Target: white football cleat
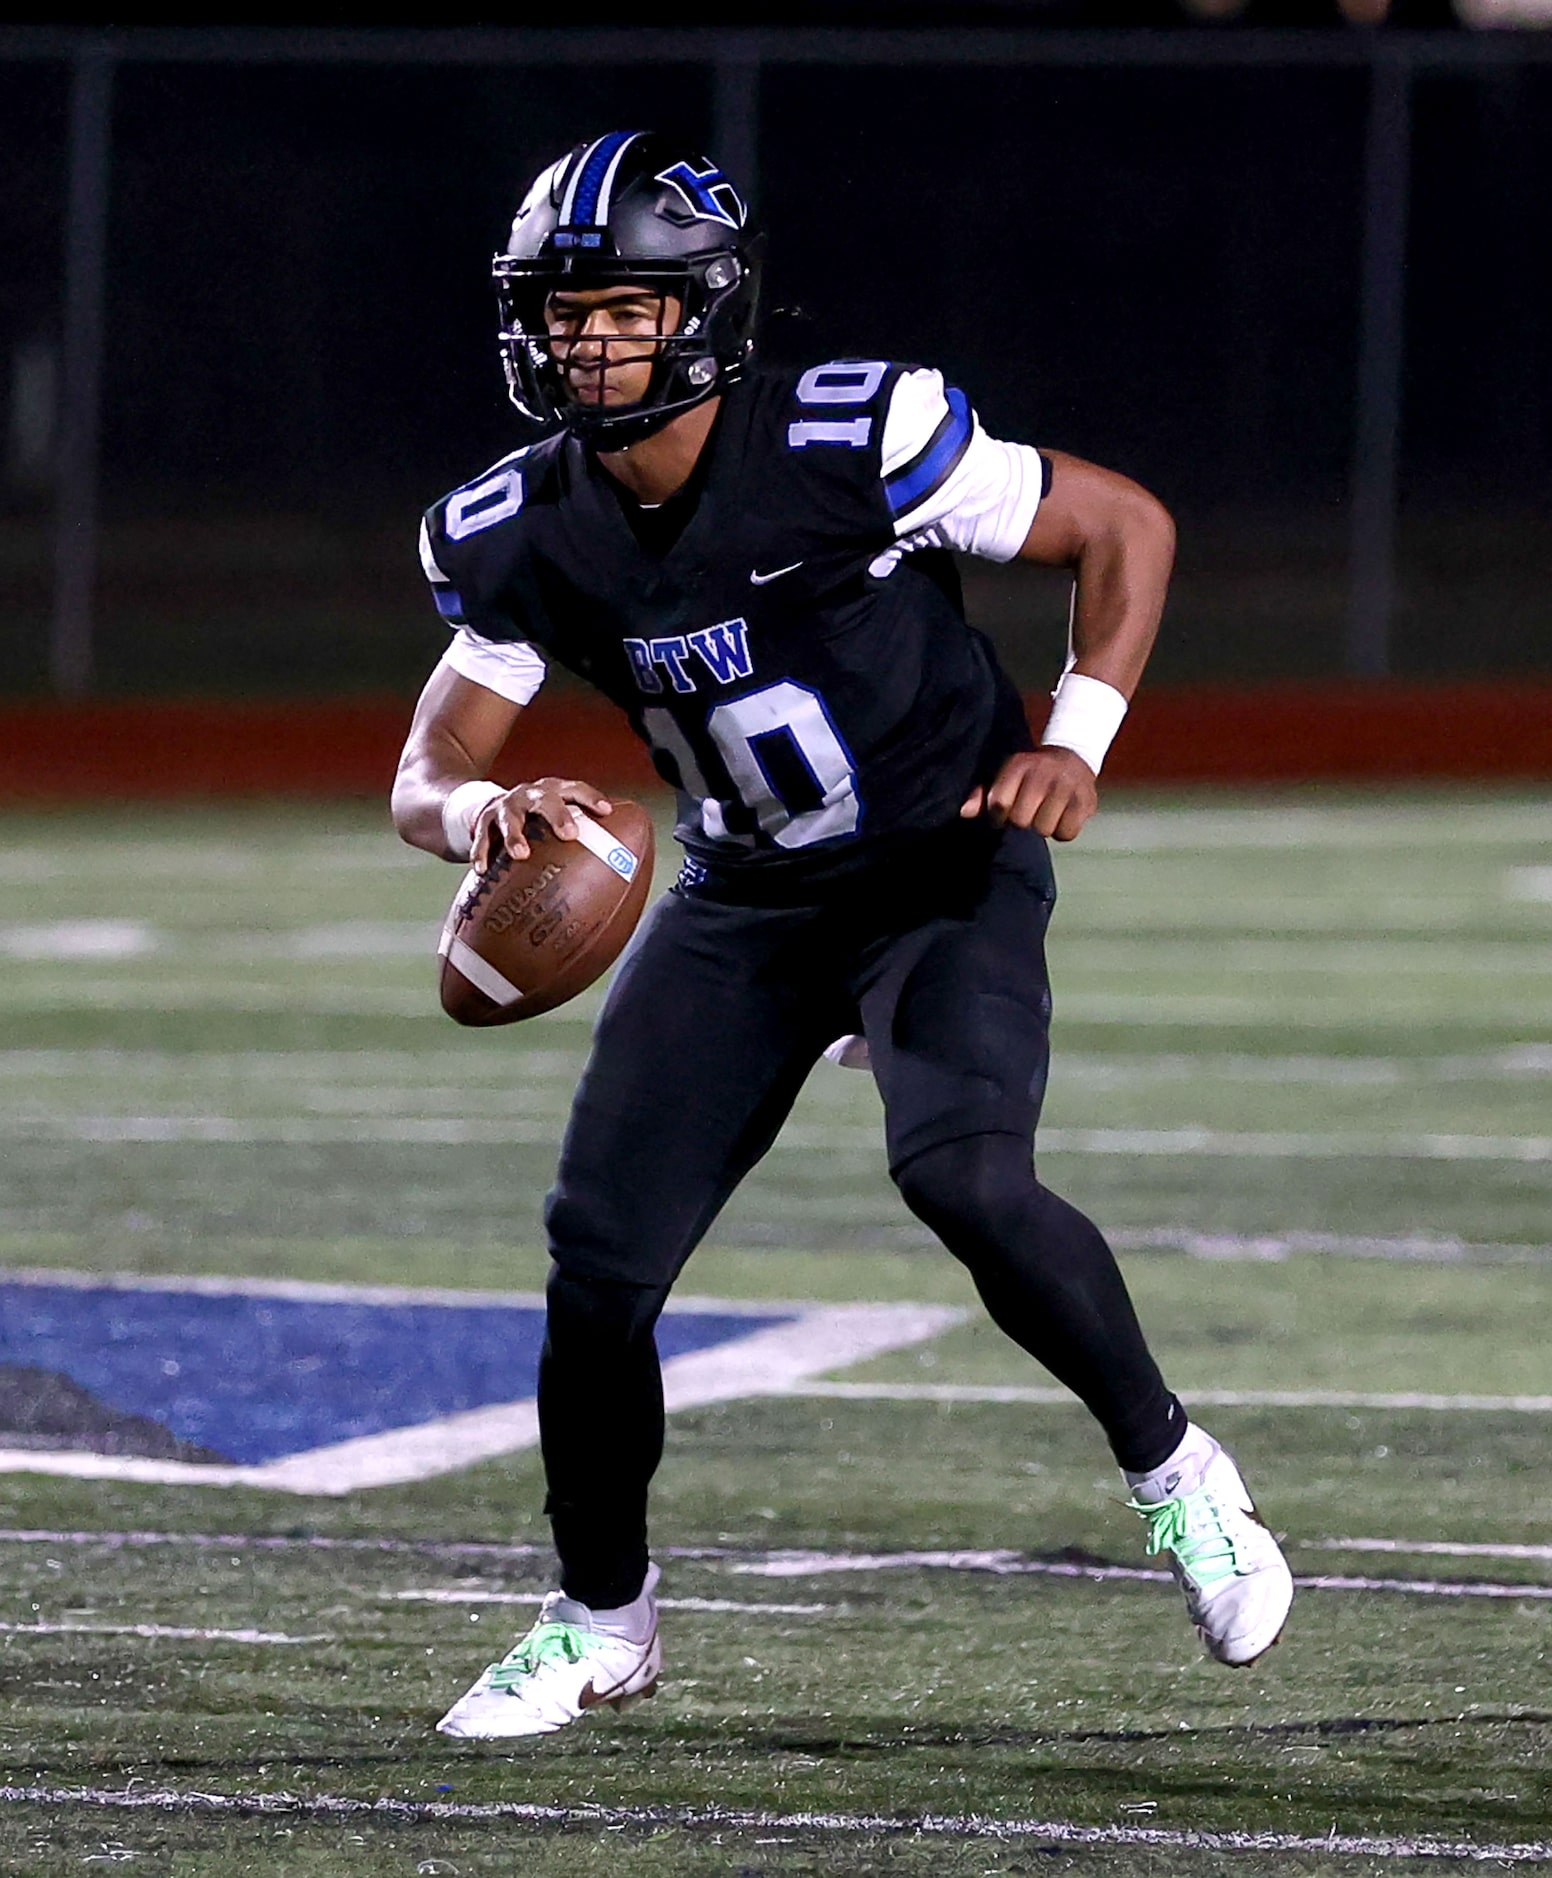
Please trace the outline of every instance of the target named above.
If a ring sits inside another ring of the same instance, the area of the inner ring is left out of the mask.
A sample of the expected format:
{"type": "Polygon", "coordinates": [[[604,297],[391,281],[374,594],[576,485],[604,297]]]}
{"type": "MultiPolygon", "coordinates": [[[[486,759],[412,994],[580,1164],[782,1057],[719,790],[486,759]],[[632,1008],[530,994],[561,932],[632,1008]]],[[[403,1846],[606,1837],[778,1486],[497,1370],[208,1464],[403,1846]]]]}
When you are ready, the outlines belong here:
{"type": "Polygon", "coordinates": [[[1147,1483],[1167,1488],[1168,1496],[1156,1498],[1139,1487],[1128,1504],[1148,1522],[1147,1553],[1166,1556],[1170,1570],[1184,1592],[1188,1612],[1209,1657],[1231,1667],[1248,1667],[1279,1640],[1293,1599],[1292,1575],[1274,1536],[1261,1519],[1234,1462],[1217,1443],[1193,1428],[1190,1433],[1205,1445],[1196,1455],[1181,1454],[1182,1471],[1159,1469],[1147,1483]]]}
{"type": "Polygon", "coordinates": [[[655,1608],[649,1595],[658,1575],[653,1567],[644,1593],[651,1618],[648,1639],[639,1643],[618,1632],[596,1628],[593,1611],[556,1590],[544,1598],[536,1624],[499,1663],[490,1666],[438,1722],[437,1732],[457,1738],[492,1739],[539,1735],[559,1730],[601,1706],[619,1711],[655,1693],[662,1663],[655,1608]]]}

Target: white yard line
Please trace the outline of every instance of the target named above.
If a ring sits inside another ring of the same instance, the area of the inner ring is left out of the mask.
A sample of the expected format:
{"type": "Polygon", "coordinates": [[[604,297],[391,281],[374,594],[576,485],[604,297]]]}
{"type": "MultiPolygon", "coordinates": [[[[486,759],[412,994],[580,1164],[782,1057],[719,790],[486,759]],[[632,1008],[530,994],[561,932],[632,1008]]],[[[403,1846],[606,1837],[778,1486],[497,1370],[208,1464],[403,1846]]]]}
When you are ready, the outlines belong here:
{"type": "MultiPolygon", "coordinates": [[[[915,1551],[863,1554],[794,1551],[773,1553],[763,1559],[730,1562],[726,1568],[734,1574],[786,1579],[844,1573],[869,1574],[894,1570],[929,1569],[1008,1576],[1031,1576],[1109,1582],[1172,1582],[1169,1572],[1144,1568],[1028,1559],[1009,1551],[915,1551]]],[[[1408,1593],[1427,1596],[1545,1601],[1552,1600],[1552,1585],[1397,1579],[1339,1575],[1295,1575],[1295,1585],[1312,1590],[1408,1593]]]]}
{"type": "Polygon", "coordinates": [[[1084,831],[1083,850],[1131,853],[1249,848],[1266,850],[1307,849],[1348,853],[1355,849],[1438,848],[1443,830],[1468,836],[1473,847],[1493,843],[1544,845],[1551,802],[1540,800],[1510,805],[1486,805],[1480,810],[1441,805],[1442,812],[1420,807],[1382,810],[1361,807],[1215,807],[1192,804],[1156,809],[1110,809],[1084,831]]]}
{"type": "Polygon", "coordinates": [[[348,921],[263,931],[234,929],[212,931],[157,927],[144,922],[115,919],[83,919],[70,921],[0,924],[0,955],[24,962],[116,961],[149,957],[184,957],[204,963],[217,959],[244,962],[285,961],[343,958],[431,958],[435,953],[438,929],[436,921],[348,921]]]}
{"type": "MultiPolygon", "coordinates": [[[[318,960],[430,960],[437,952],[439,926],[436,921],[347,921],[269,929],[176,927],[122,919],[0,923],[0,955],[24,963],[77,965],[155,958],[167,962],[185,960],[202,971],[217,963],[286,965],[318,960]]],[[[1513,971],[1535,979],[1549,971],[1543,936],[1534,932],[1463,937],[1444,929],[1356,931],[1326,927],[1312,931],[1252,930],[1236,918],[1187,934],[1155,934],[1149,953],[1155,966],[1167,970],[1188,962],[1204,937],[1212,941],[1219,972],[1319,969],[1326,976],[1513,971]]],[[[1134,930],[1088,926],[1082,932],[1084,943],[1130,947],[1137,943],[1134,930]]]]}
{"type": "Polygon", "coordinates": [[[1552,1076],[1552,1044],[1529,1043],[1494,1052],[1437,1056],[1352,1056],[1306,1052],[1294,1055],[1252,1054],[1245,1052],[1059,1053],[1053,1075],[1055,1081],[1070,1079],[1113,1087],[1196,1078],[1217,1082],[1309,1083],[1321,1086],[1397,1086],[1426,1081],[1518,1081],[1552,1076]]]}
{"type": "MultiPolygon", "coordinates": [[[[1476,1395],[1423,1392],[1364,1392],[1312,1390],[1187,1390],[1181,1395],[1188,1403],[1219,1407],[1261,1407],[1508,1412],[1537,1414],[1552,1413],[1552,1395],[1476,1395]]],[[[869,1382],[820,1380],[798,1381],[782,1393],[804,1398],[1013,1404],[1037,1406],[1068,1406],[1077,1399],[1064,1388],[1033,1385],[869,1382]]]]}
{"type": "Polygon", "coordinates": [[[21,1141],[63,1141],[88,1144],[153,1145],[188,1143],[250,1145],[516,1145],[541,1146],[557,1142],[563,1119],[558,1115],[538,1123],[515,1117],[483,1118],[432,1116],[306,1116],[253,1119],[212,1114],[72,1115],[9,1116],[0,1120],[0,1138],[21,1141]]]}
{"type": "MultiPolygon", "coordinates": [[[[1389,987],[1393,978],[1414,996],[1421,986],[1480,972],[1490,982],[1516,977],[1519,996],[1539,996],[1552,965],[1544,933],[1459,935],[1438,928],[1395,934],[1386,929],[1354,930],[1352,926],[1290,933],[1248,929],[1238,920],[1180,931],[1149,931],[1146,940],[1149,975],[1173,980],[1181,990],[1198,981],[1202,947],[1211,946],[1213,982],[1224,987],[1251,973],[1277,979],[1286,974],[1317,972],[1325,984],[1344,979],[1338,995],[1345,1003],[1367,978],[1389,987]]],[[[1061,932],[1062,943],[1080,946],[1092,966],[1136,958],[1144,940],[1137,928],[1083,926],[1075,933],[1061,932]]]]}
{"type": "Polygon", "coordinates": [[[1552,902],[1552,866],[1516,866],[1506,870],[1505,890],[1507,898],[1535,902],[1552,902]]]}
{"type": "Polygon", "coordinates": [[[518,1802],[411,1801],[268,1792],[239,1794],[137,1787],[118,1788],[0,1785],[0,1803],[58,1807],[72,1805],[136,1811],[335,1818],[391,1823],[503,1821],[541,1826],[718,1828],[722,1830],[1040,1840],[1058,1844],[1173,1847],[1230,1852],[1304,1852],[1377,1858],[1442,1858],[1505,1863],[1535,1862],[1552,1858],[1552,1842],[1494,1843],[1423,1836],[1408,1837],[1199,1830],[1141,1826],[1088,1826],[1064,1821],[982,1815],[809,1813],[678,1806],[547,1805],[518,1802]]]}
{"type": "Polygon", "coordinates": [[[250,1629],[228,1629],[176,1626],[148,1623],[122,1624],[97,1624],[71,1621],[53,1622],[40,1621],[27,1623],[0,1622],[0,1634],[67,1634],[120,1635],[154,1639],[226,1641],[248,1644],[314,1644],[334,1641],[326,1635],[294,1635],[250,1629]]]}
{"type": "Polygon", "coordinates": [[[245,878],[263,869],[328,876],[343,870],[405,870],[426,868],[425,856],[382,833],[341,833],[288,839],[283,845],[252,840],[251,832],[245,829],[235,841],[216,841],[196,835],[180,838],[139,838],[8,844],[0,860],[0,880],[74,879],[121,871],[138,878],[154,873],[191,881],[207,877],[245,878]]]}
{"type": "Polygon", "coordinates": [[[1307,1159],[1383,1158],[1434,1161],[1546,1162],[1552,1159],[1552,1136],[1499,1136],[1434,1133],[1407,1134],[1268,1132],[1233,1131],[1196,1127],[1165,1129],[1095,1129],[1055,1128],[1042,1130],[1038,1140],[1044,1151],[1116,1156],[1224,1156],[1238,1158],[1307,1159]]]}
{"type": "Polygon", "coordinates": [[[780,1550],[758,1559],[735,1560],[726,1567],[736,1575],[782,1578],[845,1573],[869,1574],[897,1570],[937,1569],[1005,1575],[1036,1575],[1089,1576],[1096,1572],[1149,1581],[1167,1580],[1168,1573],[1150,1568],[1094,1567],[1028,1561],[1012,1549],[959,1550],[909,1550],[886,1553],[833,1553],[814,1550],[780,1550]]]}
{"type": "MultiPolygon", "coordinates": [[[[870,1573],[896,1570],[929,1569],[1109,1582],[1170,1582],[1169,1573],[1151,1568],[1030,1559],[1010,1549],[831,1553],[813,1551],[737,1552],[730,1547],[659,1547],[663,1559],[678,1559],[743,1576],[786,1578],[842,1572],[870,1573]]],[[[0,1529],[0,1544],[130,1548],[167,1546],[219,1550],[319,1550],[492,1560],[549,1558],[549,1548],[523,1544],[382,1538],[356,1539],[315,1536],[178,1533],[110,1530],[0,1529]]],[[[1305,1588],[1346,1591],[1395,1591],[1451,1597],[1552,1599],[1552,1586],[1321,1575],[1306,1575],[1295,1580],[1305,1588]]],[[[1430,1551],[1458,1551],[1464,1555],[1539,1557],[1547,1548],[1445,1546],[1376,1540],[1353,1540],[1304,1541],[1300,1549],[1430,1551]]],[[[467,1601],[538,1602],[537,1596],[477,1594],[467,1601]]]]}
{"type": "MultiPolygon", "coordinates": [[[[182,1052],[90,1047],[78,1051],[41,1048],[0,1050],[0,1078],[80,1078],[97,1073],[119,1078],[126,1072],[164,1072],[180,1081],[192,1074],[256,1081],[316,1084],[342,1090],[398,1078],[408,1090],[438,1079],[462,1090],[475,1112],[470,1074],[477,1066],[488,1079],[480,1088],[495,1096],[527,1087],[536,1078],[576,1079],[586,1057],[582,1050],[524,1049],[507,1063],[474,1063],[466,1056],[441,1050],[182,1052]]],[[[1195,1077],[1211,1081],[1395,1086],[1420,1081],[1518,1081],[1552,1076],[1552,1043],[1529,1043],[1494,1052],[1437,1056],[1268,1055],[1215,1051],[1137,1053],[1061,1052],[1057,1078],[1109,1086],[1126,1086],[1195,1077]]],[[[849,1079],[822,1077],[819,1090],[855,1088],[849,1079]]]]}
{"type": "MultiPolygon", "coordinates": [[[[246,1487],[326,1497],[425,1479],[538,1445],[537,1404],[530,1398],[468,1411],[377,1434],[328,1444],[261,1465],[223,1466],[69,1451],[0,1450],[0,1473],[27,1472],[87,1479],[122,1479],[141,1483],[246,1487]]],[[[674,1357],[663,1365],[664,1402],[670,1411],[753,1396],[781,1394],[803,1379],[927,1340],[963,1321],[966,1313],[952,1307],[910,1304],[799,1306],[794,1321],[765,1326],[712,1348],[674,1357]]],[[[784,1315],[782,1306],[743,1304],[728,1309],[744,1315],[784,1315]]],[[[680,1299],[678,1310],[722,1310],[718,1300],[680,1299]]],[[[318,1291],[358,1302],[362,1294],[353,1287],[318,1287],[318,1291]]],[[[470,1294],[440,1294],[434,1301],[466,1303],[470,1294]]],[[[47,1273],[32,1275],[32,1283],[53,1282],[47,1273]]],[[[163,1280],[162,1289],[187,1289],[163,1280]]]]}
{"type": "MultiPolygon", "coordinates": [[[[0,1001],[0,1007],[37,1012],[101,1011],[281,1013],[328,1017],[396,1017],[446,1020],[433,993],[342,985],[327,992],[320,990],[317,971],[302,974],[297,983],[233,984],[228,976],[202,984],[181,974],[174,981],[78,980],[73,976],[49,988],[12,985],[0,1001]]],[[[545,1018],[546,1023],[572,1021],[562,1012],[545,1018]]],[[[587,1022],[595,1007],[589,1000],[587,1022]]]]}
{"type": "Polygon", "coordinates": [[[1465,1557],[1484,1557],[1552,1561],[1552,1544],[1531,1544],[1401,1540],[1397,1539],[1337,1537],[1299,1542],[1301,1550],[1465,1557]]]}
{"type": "MultiPolygon", "coordinates": [[[[142,1530],[28,1529],[0,1529],[0,1544],[129,1548],[183,1547],[200,1550],[319,1551],[512,1560],[551,1555],[549,1547],[513,1542],[448,1541],[427,1539],[338,1537],[318,1534],[185,1533],[142,1530]]],[[[722,1555],[721,1549],[669,1548],[664,1555],[696,1558],[722,1555]]]]}
{"type": "Polygon", "coordinates": [[[1552,1246],[1468,1241],[1424,1233],[1395,1237],[1341,1235],[1295,1231],[1260,1234],[1212,1232],[1182,1227],[1108,1229],[1107,1236],[1117,1250],[1174,1249],[1204,1260],[1276,1262],[1299,1253],[1328,1254],[1357,1258],[1434,1263],[1462,1263],[1483,1261],[1534,1262],[1552,1259],[1552,1246]]]}
{"type": "MultiPolygon", "coordinates": [[[[739,1614],[785,1616],[807,1616],[827,1613],[834,1607],[821,1603],[787,1604],[742,1602],[720,1599],[663,1597],[655,1600],[658,1609],[715,1614],[739,1614]]],[[[458,1605],[477,1604],[535,1606],[542,1604],[544,1594],[499,1592],[456,1588],[405,1589],[383,1595],[386,1600],[458,1605]]]]}
{"type": "Polygon", "coordinates": [[[1302,1588],[1318,1590],[1404,1593],[1449,1598],[1479,1598],[1518,1601],[1552,1601],[1552,1586],[1547,1585],[1420,1579],[1397,1579],[1355,1576],[1321,1575],[1295,1576],[1294,1583],[1302,1588]]]}
{"type": "Polygon", "coordinates": [[[118,919],[82,919],[71,921],[0,925],[0,955],[19,961],[95,961],[129,959],[145,956],[159,949],[164,937],[144,922],[118,919]]]}
{"type": "Polygon", "coordinates": [[[524,1048],[507,1063],[479,1060],[447,1049],[318,1051],[171,1051],[90,1047],[79,1049],[0,1049],[0,1078],[75,1077],[99,1073],[119,1080],[126,1073],[163,1072],[178,1080],[194,1072],[231,1080],[321,1083],[339,1087],[354,1083],[375,1087],[393,1076],[412,1086],[428,1078],[460,1086],[473,1107],[482,1093],[522,1087],[537,1077],[576,1077],[585,1062],[585,1051],[524,1048]]]}
{"type": "MultiPolygon", "coordinates": [[[[374,1115],[253,1119],[211,1114],[45,1115],[0,1117],[0,1139],[110,1144],[449,1145],[549,1145],[557,1139],[559,1116],[538,1123],[515,1118],[374,1115]]],[[[1038,1137],[1043,1152],[1118,1157],[1209,1157],[1291,1159],[1391,1159],[1454,1162],[1542,1163],[1552,1161],[1552,1136],[1267,1132],[1233,1131],[1190,1126],[1166,1129],[1047,1128],[1038,1137]]],[[[780,1137],[785,1148],[814,1151],[882,1147],[881,1125],[838,1122],[824,1125],[789,1124],[780,1137]]]]}
{"type": "MultiPolygon", "coordinates": [[[[1314,995],[1296,993],[1265,973],[1246,970],[1238,976],[1245,989],[1210,993],[1156,987],[1148,992],[1066,990],[1059,999],[1062,1019],[1127,1027],[1129,1033],[1163,1026],[1224,1027],[1303,1032],[1373,1033],[1383,1029],[1415,1033],[1421,1024],[1437,1018],[1437,997],[1431,1000],[1423,988],[1391,974],[1364,988],[1361,1008],[1346,1001],[1317,1002],[1314,995]]],[[[1535,999],[1496,986],[1478,991],[1472,1010],[1473,1021],[1513,1027],[1523,1034],[1545,1034],[1552,1029],[1552,998],[1539,991],[1535,999]]]]}

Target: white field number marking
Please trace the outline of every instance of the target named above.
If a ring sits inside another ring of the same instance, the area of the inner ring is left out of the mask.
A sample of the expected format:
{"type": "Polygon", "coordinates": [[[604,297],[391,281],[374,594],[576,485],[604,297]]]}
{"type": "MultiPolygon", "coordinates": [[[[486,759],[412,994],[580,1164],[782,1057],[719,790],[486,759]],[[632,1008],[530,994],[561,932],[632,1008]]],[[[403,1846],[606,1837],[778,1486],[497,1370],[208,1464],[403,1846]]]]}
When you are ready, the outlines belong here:
{"type": "MultiPolygon", "coordinates": [[[[333,1442],[256,1465],[212,1465],[75,1450],[0,1449],[0,1473],[36,1473],[86,1479],[120,1479],[152,1484],[249,1487],[307,1495],[330,1496],[430,1478],[538,1444],[537,1402],[524,1397],[374,1434],[333,1442]]],[[[780,1392],[802,1379],[926,1341],[963,1322],[966,1312],[950,1306],[913,1304],[765,1305],[718,1302],[715,1310],[785,1320],[759,1325],[723,1343],[670,1358],[663,1366],[664,1404],[672,1411],[780,1392]]],[[[212,1293],[197,1280],[142,1281],[36,1271],[7,1274],[11,1282],[212,1293]]],[[[219,1295],[266,1295],[263,1282],[216,1280],[219,1295]]],[[[288,1283],[288,1295],[343,1295],[365,1301],[368,1293],[355,1287],[308,1287],[301,1293],[288,1283]]],[[[430,1293],[431,1301],[453,1305],[472,1302],[476,1294],[430,1293]]],[[[682,1297],[669,1310],[704,1311],[712,1301],[682,1297]]],[[[379,1287],[378,1298],[413,1295],[379,1287]]]]}

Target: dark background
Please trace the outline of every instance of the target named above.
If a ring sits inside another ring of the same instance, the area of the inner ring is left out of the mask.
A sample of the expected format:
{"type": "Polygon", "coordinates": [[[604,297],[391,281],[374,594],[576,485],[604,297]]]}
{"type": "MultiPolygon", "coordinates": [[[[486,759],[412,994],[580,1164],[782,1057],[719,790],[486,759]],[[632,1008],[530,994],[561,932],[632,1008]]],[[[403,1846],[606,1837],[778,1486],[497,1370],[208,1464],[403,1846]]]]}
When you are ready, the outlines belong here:
{"type": "MultiPolygon", "coordinates": [[[[522,439],[497,367],[488,260],[531,173],[582,136],[649,123],[708,145],[713,101],[708,65],[469,67],[123,63],[114,82],[98,664],[105,692],[359,691],[412,685],[438,655],[442,633],[419,587],[413,539],[420,507],[522,439]]],[[[757,211],[771,233],[767,305],[803,308],[783,345],[931,361],[964,385],[992,431],[1077,452],[1133,473],[1171,503],[1182,525],[1181,571],[1157,670],[1165,678],[1331,675],[1341,669],[1357,334],[1366,70],[1306,64],[1211,70],[1041,67],[766,67],[761,85],[757,211]]],[[[1414,87],[1395,671],[1400,675],[1489,675],[1551,668],[1552,498],[1552,67],[1512,65],[1465,74],[1422,72],[1414,87]]],[[[68,74],[63,62],[0,62],[0,363],[58,339],[68,74]]],[[[51,480],[47,465],[18,459],[14,422],[0,527],[0,692],[39,693],[47,686],[51,480]]],[[[1054,577],[975,571],[971,599],[1029,683],[1057,659],[1066,595],[1054,577]]]]}

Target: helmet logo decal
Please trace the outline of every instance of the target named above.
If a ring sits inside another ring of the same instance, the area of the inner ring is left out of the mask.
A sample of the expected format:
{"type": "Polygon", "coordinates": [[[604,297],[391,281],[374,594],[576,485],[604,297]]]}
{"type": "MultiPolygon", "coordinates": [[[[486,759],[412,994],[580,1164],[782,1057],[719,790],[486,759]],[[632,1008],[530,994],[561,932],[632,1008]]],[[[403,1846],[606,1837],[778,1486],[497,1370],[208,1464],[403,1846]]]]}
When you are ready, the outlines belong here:
{"type": "Polygon", "coordinates": [[[636,132],[615,132],[593,143],[584,153],[574,169],[561,206],[560,221],[561,226],[602,226],[607,222],[615,177],[626,149],[642,133],[636,132]]]}
{"type": "Polygon", "coordinates": [[[704,169],[697,171],[689,161],[682,160],[656,175],[655,180],[674,187],[695,217],[717,221],[737,231],[743,227],[747,218],[746,208],[735,187],[715,163],[708,161],[704,169]]]}

